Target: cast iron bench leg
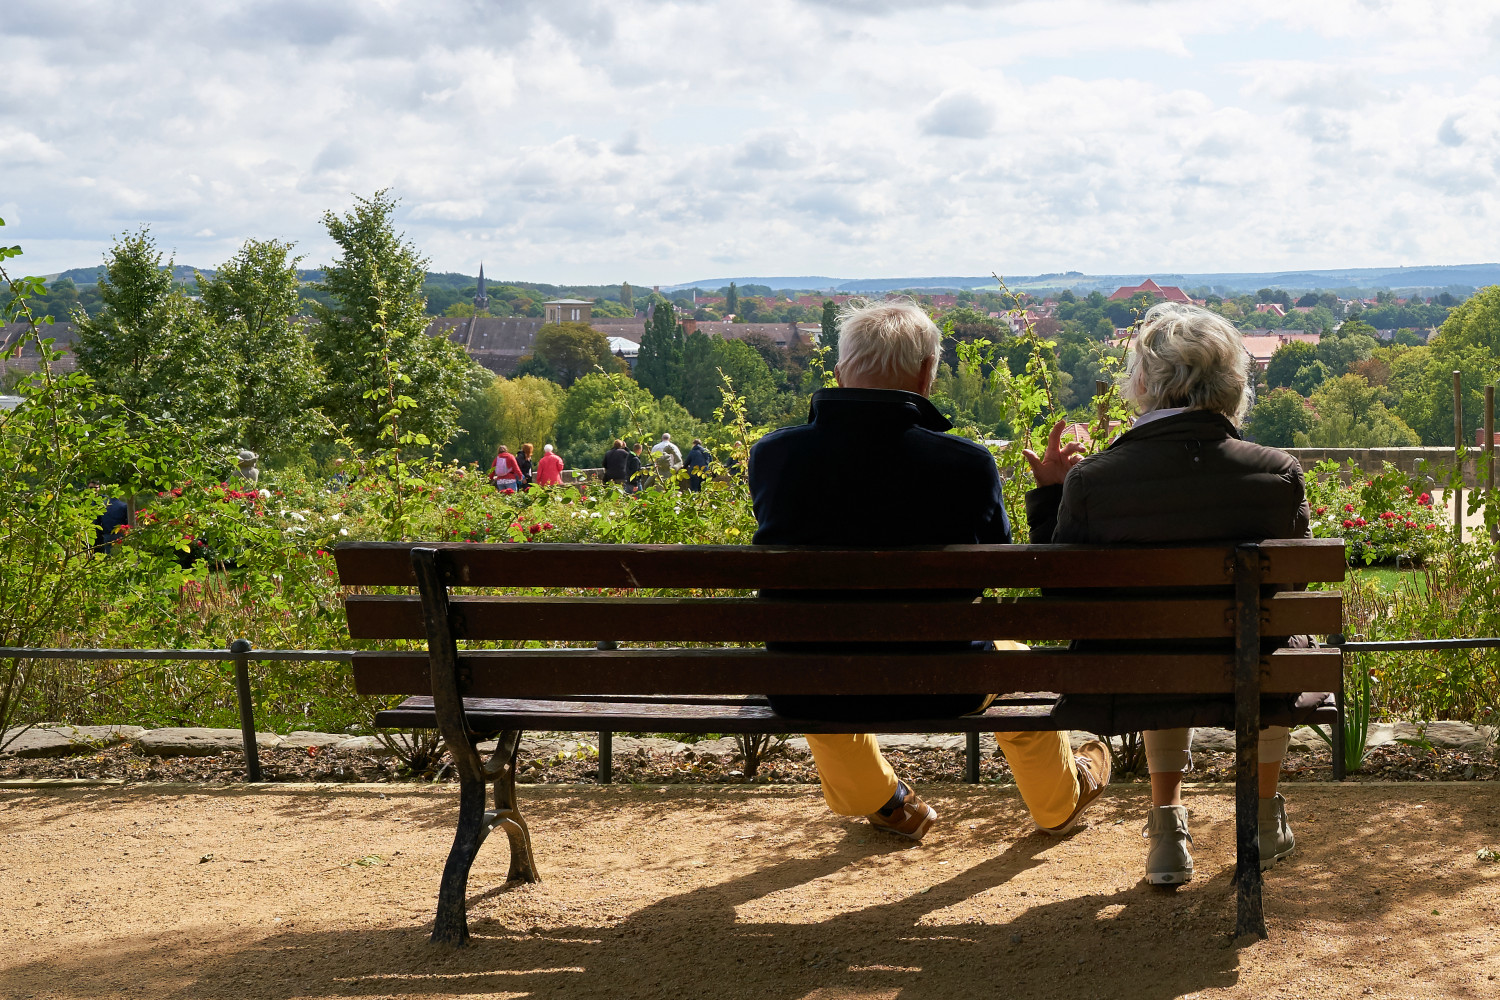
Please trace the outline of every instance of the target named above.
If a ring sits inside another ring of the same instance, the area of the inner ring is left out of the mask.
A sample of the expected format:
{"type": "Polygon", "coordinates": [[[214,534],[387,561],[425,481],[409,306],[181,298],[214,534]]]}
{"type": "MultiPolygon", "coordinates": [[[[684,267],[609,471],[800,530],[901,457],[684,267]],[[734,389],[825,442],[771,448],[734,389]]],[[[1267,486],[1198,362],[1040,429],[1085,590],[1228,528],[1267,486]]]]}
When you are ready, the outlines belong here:
{"type": "Polygon", "coordinates": [[[460,798],[459,818],[453,844],[443,872],[431,942],[464,945],[469,939],[466,911],[466,896],[469,873],[474,859],[487,831],[485,821],[485,783],[482,775],[469,773],[459,768],[460,798]]]}
{"type": "Polygon", "coordinates": [[[529,829],[517,806],[516,765],[522,732],[518,729],[500,733],[495,754],[491,762],[491,772],[494,777],[495,810],[486,814],[486,834],[496,826],[503,828],[509,840],[510,858],[507,881],[540,882],[533,856],[529,829]]]}

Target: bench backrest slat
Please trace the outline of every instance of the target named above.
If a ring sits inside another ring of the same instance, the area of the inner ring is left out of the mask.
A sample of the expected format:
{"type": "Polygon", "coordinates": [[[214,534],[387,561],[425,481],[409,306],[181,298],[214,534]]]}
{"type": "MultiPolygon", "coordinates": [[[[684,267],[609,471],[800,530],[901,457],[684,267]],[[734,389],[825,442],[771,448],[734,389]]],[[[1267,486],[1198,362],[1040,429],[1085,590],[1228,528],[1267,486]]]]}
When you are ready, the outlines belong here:
{"type": "MultiPolygon", "coordinates": [[[[583,544],[503,544],[421,543],[442,552],[447,584],[464,587],[734,590],[783,589],[863,590],[880,589],[1089,588],[1226,586],[1232,584],[1232,546],[1113,548],[1090,546],[958,546],[869,551],[757,546],[638,546],[583,544]]],[[[1265,584],[1336,582],[1344,578],[1345,554],[1339,539],[1261,542],[1265,584]]],[[[351,586],[414,586],[408,543],[352,543],[338,546],[335,553],[342,583],[351,586]]]]}
{"type": "MultiPolygon", "coordinates": [[[[459,597],[450,598],[453,636],[456,640],[619,641],[662,642],[761,642],[948,641],[1000,636],[1021,640],[1106,639],[1128,635],[1136,639],[1228,638],[1233,636],[1233,603],[1228,597],[1181,597],[1109,598],[1045,597],[995,602],[794,602],[740,598],[459,597]]],[[[419,597],[363,595],[346,599],[351,638],[365,640],[426,639],[419,597]]],[[[1284,593],[1263,599],[1263,635],[1329,634],[1341,630],[1342,602],[1338,592],[1284,593]]]]}

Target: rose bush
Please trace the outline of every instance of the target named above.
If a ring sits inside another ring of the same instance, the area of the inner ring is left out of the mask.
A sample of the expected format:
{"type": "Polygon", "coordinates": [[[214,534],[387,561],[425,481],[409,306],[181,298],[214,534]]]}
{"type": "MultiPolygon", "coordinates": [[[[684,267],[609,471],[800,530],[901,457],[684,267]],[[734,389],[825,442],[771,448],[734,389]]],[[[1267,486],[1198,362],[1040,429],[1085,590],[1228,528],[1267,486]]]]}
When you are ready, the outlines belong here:
{"type": "Polygon", "coordinates": [[[1306,481],[1314,537],[1345,538],[1349,563],[1367,564],[1389,562],[1422,563],[1435,552],[1444,527],[1442,510],[1436,509],[1431,494],[1420,489],[1420,483],[1388,464],[1381,473],[1371,476],[1350,463],[1346,470],[1333,461],[1318,463],[1306,481]]]}

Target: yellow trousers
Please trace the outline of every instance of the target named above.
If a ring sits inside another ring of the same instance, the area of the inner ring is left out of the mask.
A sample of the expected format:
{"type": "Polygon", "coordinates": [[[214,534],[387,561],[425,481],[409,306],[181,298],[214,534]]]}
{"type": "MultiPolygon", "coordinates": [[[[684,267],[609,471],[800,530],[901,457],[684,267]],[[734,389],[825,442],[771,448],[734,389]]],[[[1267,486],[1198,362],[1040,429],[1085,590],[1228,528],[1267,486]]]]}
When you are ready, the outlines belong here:
{"type": "MultiPolygon", "coordinates": [[[[995,733],[1023,799],[1038,825],[1046,827],[1060,826],[1071,814],[1079,797],[1076,767],[1066,733],[1053,731],[995,733]]],[[[806,737],[819,772],[824,798],[831,811],[841,815],[868,815],[883,807],[896,791],[897,776],[881,753],[874,734],[810,735],[806,737]]]]}
{"type": "MultiPolygon", "coordinates": [[[[1038,826],[1055,827],[1065,822],[1078,802],[1079,790],[1075,763],[1066,732],[1036,731],[994,734],[1009,765],[1021,795],[1038,826]]],[[[805,736],[815,761],[827,805],[836,814],[853,816],[872,814],[885,805],[896,791],[897,777],[881,753],[876,737],[871,734],[810,735],[805,736]]],[[[1003,640],[996,644],[1000,649],[1026,648],[1020,644],[1003,640]]]]}

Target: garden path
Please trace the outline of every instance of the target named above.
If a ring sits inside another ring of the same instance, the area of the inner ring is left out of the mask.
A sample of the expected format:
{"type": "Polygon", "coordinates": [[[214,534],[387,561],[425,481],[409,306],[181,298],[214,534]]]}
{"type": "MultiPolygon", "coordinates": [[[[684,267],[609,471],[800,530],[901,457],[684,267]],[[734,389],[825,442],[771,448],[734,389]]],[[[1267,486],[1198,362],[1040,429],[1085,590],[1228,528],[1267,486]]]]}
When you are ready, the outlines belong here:
{"type": "Polygon", "coordinates": [[[437,877],[451,834],[453,790],[411,786],[224,788],[171,786],[0,792],[0,978],[6,997],[97,998],[511,997],[546,993],[571,997],[862,998],[975,996],[1159,999],[1263,996],[1492,997],[1500,987],[1500,865],[1478,855],[1500,845],[1500,788],[1489,785],[1297,786],[1290,807],[1300,854],[1270,873],[1266,895],[1271,941],[1231,948],[1232,797],[1224,788],[1189,790],[1199,877],[1176,892],[1140,885],[1142,789],[1113,788],[1090,814],[1093,825],[1060,842],[1031,833],[1013,788],[943,788],[931,796],[941,820],[926,842],[915,847],[874,834],[862,821],[830,817],[811,786],[749,790],[701,786],[527,789],[543,883],[505,888],[503,840],[482,852],[470,884],[474,947],[453,953],[425,943],[437,877]]]}

